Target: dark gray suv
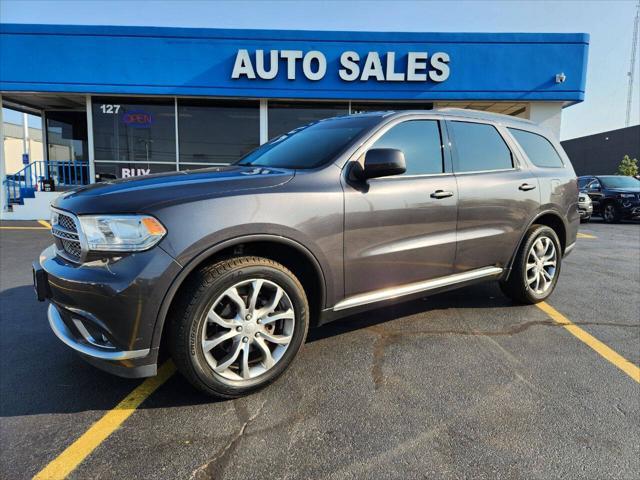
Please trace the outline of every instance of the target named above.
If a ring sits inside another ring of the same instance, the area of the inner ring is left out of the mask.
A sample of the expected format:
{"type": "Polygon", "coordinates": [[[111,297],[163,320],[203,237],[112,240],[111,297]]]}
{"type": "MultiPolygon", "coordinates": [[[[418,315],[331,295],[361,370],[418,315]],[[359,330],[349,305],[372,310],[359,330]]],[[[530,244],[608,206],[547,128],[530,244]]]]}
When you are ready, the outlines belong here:
{"type": "Polygon", "coordinates": [[[155,375],[161,344],[169,352],[181,373],[203,392],[227,398],[240,396],[269,384],[282,374],[303,344],[308,328],[366,309],[487,280],[499,281],[504,293],[519,303],[536,303],[550,296],[559,277],[562,258],[573,248],[579,223],[577,178],[558,141],[532,123],[511,117],[464,110],[449,109],[428,111],[380,112],[329,119],[299,128],[258,148],[234,165],[95,184],[60,196],[52,207],[52,231],[55,242],[33,266],[38,299],[49,299],[48,320],[57,337],[91,363],[121,376],[138,377],[155,375]]]}

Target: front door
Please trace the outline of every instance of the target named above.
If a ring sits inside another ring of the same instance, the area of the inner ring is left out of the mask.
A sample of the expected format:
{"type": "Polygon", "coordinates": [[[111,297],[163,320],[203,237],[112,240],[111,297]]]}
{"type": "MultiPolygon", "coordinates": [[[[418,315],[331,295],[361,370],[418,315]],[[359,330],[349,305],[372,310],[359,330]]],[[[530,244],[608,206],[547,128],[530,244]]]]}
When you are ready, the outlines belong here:
{"type": "Polygon", "coordinates": [[[602,192],[602,187],[599,180],[595,179],[586,186],[586,192],[592,201],[593,207],[593,211],[597,213],[601,213],[602,209],[602,199],[604,196],[602,192]]]}
{"type": "Polygon", "coordinates": [[[346,297],[448,275],[452,273],[456,245],[457,193],[455,177],[452,175],[448,156],[444,150],[439,121],[413,118],[396,123],[374,142],[369,148],[395,148],[403,151],[407,166],[405,174],[369,180],[363,188],[345,184],[345,232],[344,236],[345,292],[346,297]]]}

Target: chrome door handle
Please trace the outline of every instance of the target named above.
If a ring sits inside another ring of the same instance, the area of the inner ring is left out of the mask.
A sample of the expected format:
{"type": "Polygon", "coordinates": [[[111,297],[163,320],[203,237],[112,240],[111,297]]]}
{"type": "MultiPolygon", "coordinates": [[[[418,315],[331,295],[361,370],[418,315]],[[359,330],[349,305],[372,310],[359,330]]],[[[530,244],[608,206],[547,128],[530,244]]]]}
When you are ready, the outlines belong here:
{"type": "Polygon", "coordinates": [[[441,199],[451,197],[453,196],[453,192],[449,191],[437,190],[435,192],[431,193],[430,197],[436,199],[441,199]]]}
{"type": "Polygon", "coordinates": [[[535,185],[527,184],[529,183],[525,183],[519,186],[519,190],[525,191],[529,191],[535,189],[536,187],[535,185]]]}

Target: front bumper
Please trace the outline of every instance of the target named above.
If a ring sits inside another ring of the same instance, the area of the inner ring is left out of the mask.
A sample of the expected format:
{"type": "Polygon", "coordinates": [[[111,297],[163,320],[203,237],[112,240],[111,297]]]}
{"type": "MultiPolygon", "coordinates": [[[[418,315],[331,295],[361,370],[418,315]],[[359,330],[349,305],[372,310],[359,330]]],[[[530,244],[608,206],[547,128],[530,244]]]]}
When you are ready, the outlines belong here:
{"type": "Polygon", "coordinates": [[[640,218],[640,201],[621,199],[617,201],[617,209],[619,213],[623,218],[632,219],[636,219],[640,218]]]}
{"type": "Polygon", "coordinates": [[[623,213],[624,215],[628,215],[631,219],[640,219],[640,206],[635,206],[637,207],[631,207],[628,211],[623,213]]]}
{"type": "Polygon", "coordinates": [[[54,304],[50,304],[47,313],[48,318],[51,329],[59,339],[69,347],[86,356],[92,357],[99,360],[127,360],[146,357],[150,354],[150,349],[132,350],[124,351],[107,347],[99,343],[88,331],[79,320],[75,319],[77,329],[81,336],[82,340],[77,337],[65,323],[58,309],[54,304]]]}
{"type": "Polygon", "coordinates": [[[157,374],[157,354],[152,356],[150,349],[124,351],[99,345],[87,330],[81,327],[78,329],[82,339],[78,338],[65,323],[58,309],[54,304],[50,304],[47,313],[50,326],[55,335],[65,344],[77,352],[88,362],[101,369],[120,376],[130,378],[137,378],[153,376],[157,374]],[[139,364],[134,363],[135,359],[139,364]]]}
{"type": "Polygon", "coordinates": [[[581,220],[582,219],[590,217],[593,213],[593,208],[592,204],[585,205],[581,204],[578,204],[578,212],[580,216],[581,220]]]}
{"type": "Polygon", "coordinates": [[[46,296],[51,302],[48,311],[48,318],[51,329],[60,340],[92,364],[111,373],[126,377],[141,377],[154,375],[157,369],[158,345],[152,344],[160,304],[172,281],[180,270],[179,266],[166,252],[157,247],[145,252],[129,255],[116,260],[94,262],[78,265],[56,255],[56,250],[54,246],[43,251],[34,267],[38,297],[46,296]]]}

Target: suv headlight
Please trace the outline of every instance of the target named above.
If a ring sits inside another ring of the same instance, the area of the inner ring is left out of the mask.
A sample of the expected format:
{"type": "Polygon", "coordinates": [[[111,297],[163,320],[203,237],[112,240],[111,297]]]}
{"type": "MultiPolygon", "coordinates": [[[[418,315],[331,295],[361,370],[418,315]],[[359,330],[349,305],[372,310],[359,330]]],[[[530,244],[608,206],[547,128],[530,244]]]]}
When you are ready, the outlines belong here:
{"type": "Polygon", "coordinates": [[[134,252],[146,250],[157,244],[167,232],[164,226],[154,217],[146,215],[98,215],[96,216],[78,216],[86,244],[89,251],[134,252]]]}

